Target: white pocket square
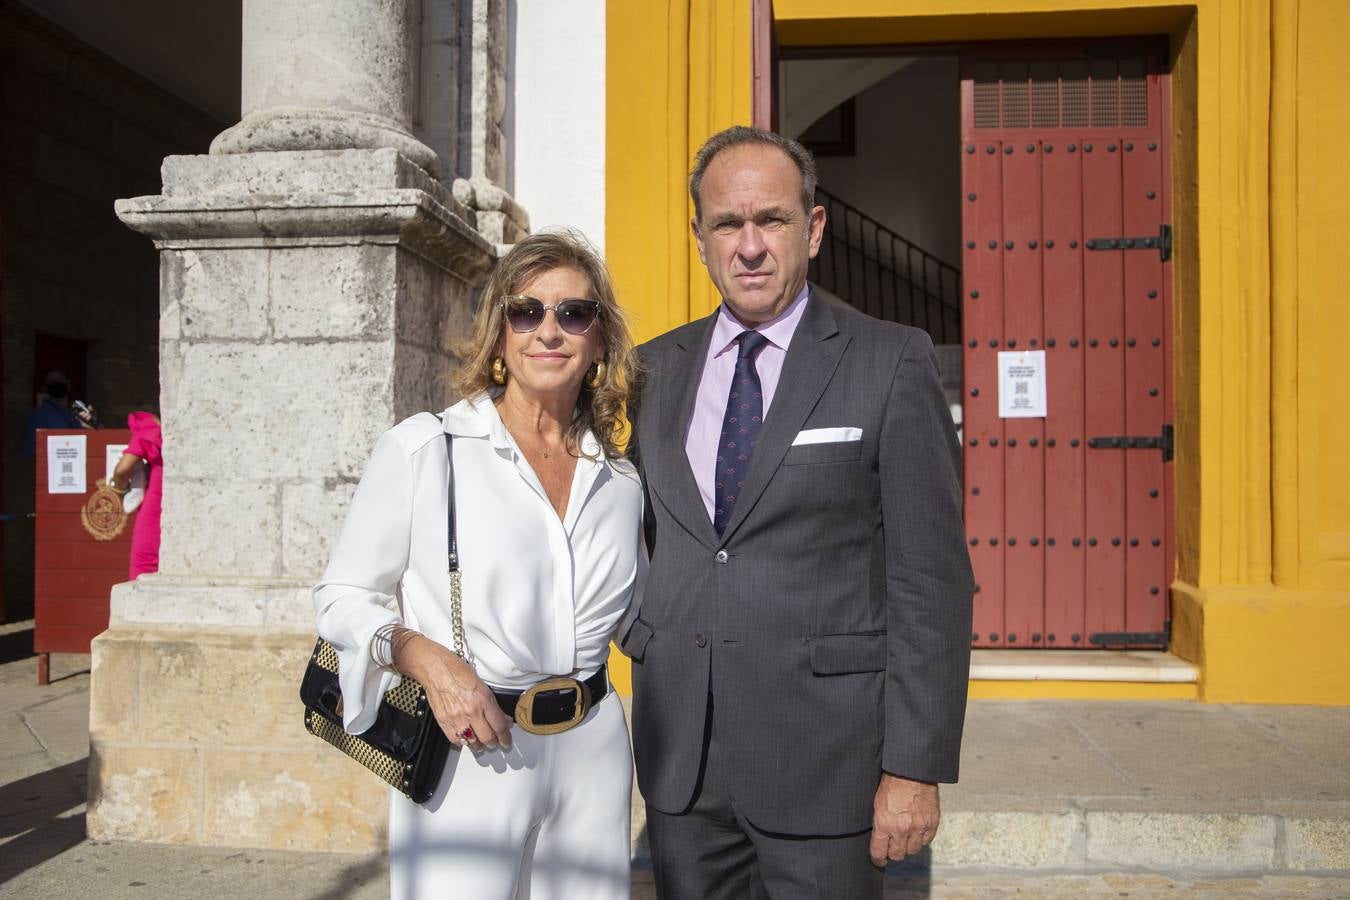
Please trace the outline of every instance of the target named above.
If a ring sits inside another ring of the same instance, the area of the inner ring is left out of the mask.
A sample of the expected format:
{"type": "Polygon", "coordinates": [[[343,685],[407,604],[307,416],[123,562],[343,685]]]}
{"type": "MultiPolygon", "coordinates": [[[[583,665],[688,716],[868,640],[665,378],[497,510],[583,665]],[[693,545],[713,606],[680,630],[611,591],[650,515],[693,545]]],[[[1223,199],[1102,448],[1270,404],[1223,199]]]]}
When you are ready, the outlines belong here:
{"type": "Polygon", "coordinates": [[[857,427],[837,427],[806,429],[799,432],[792,442],[792,446],[837,442],[860,441],[862,437],[862,429],[857,427]]]}

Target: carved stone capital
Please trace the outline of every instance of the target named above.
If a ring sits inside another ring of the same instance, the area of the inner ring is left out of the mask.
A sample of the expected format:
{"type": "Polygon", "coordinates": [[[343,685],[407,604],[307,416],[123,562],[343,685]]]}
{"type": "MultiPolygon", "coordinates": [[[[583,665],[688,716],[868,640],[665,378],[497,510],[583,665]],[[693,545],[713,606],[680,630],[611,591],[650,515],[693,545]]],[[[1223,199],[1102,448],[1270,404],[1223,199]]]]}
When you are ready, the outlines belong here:
{"type": "Polygon", "coordinates": [[[456,200],[467,208],[474,210],[479,232],[488,240],[497,244],[513,244],[529,233],[530,227],[528,214],[509,193],[499,186],[484,178],[475,177],[471,179],[455,179],[451,189],[456,200]]]}
{"type": "Polygon", "coordinates": [[[360,240],[367,243],[397,244],[408,247],[472,285],[481,279],[494,262],[495,248],[476,228],[476,214],[424,171],[391,149],[366,151],[283,153],[252,153],[235,156],[168,157],[164,164],[164,194],[116,201],[115,211],[127,226],[154,239],[161,249],[189,247],[311,246],[360,240]]]}

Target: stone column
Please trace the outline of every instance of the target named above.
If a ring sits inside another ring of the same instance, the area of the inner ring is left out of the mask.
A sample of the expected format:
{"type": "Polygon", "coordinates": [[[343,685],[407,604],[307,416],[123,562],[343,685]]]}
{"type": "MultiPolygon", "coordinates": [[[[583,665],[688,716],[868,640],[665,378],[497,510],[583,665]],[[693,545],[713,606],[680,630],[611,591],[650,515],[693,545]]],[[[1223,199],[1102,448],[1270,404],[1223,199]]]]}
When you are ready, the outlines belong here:
{"type": "Polygon", "coordinates": [[[440,174],[436,153],[412,135],[420,43],[418,39],[419,4],[410,0],[243,0],[241,122],[219,135],[211,145],[213,155],[276,150],[339,149],[392,147],[432,174],[440,174]]]}
{"type": "Polygon", "coordinates": [[[458,178],[453,182],[454,195],[465,205],[477,211],[479,231],[489,240],[499,244],[512,244],[529,232],[529,217],[508,192],[507,149],[503,123],[507,109],[508,0],[461,0],[461,54],[467,64],[461,66],[459,153],[461,167],[466,170],[467,178],[458,178]]]}
{"type": "Polygon", "coordinates": [[[374,777],[303,730],[297,691],[314,639],[309,589],[321,573],[355,484],[379,432],[418,410],[443,408],[450,400],[451,345],[469,322],[474,291],[493,261],[494,247],[476,231],[475,216],[434,177],[435,155],[408,133],[413,90],[406,66],[416,42],[413,23],[402,1],[245,2],[244,120],[218,137],[209,155],[165,159],[162,194],[117,202],[118,215],[160,249],[160,372],[165,468],[161,570],[113,591],[111,627],[93,643],[89,831],[91,838],[330,850],[373,849],[384,843],[386,791],[374,777]]]}

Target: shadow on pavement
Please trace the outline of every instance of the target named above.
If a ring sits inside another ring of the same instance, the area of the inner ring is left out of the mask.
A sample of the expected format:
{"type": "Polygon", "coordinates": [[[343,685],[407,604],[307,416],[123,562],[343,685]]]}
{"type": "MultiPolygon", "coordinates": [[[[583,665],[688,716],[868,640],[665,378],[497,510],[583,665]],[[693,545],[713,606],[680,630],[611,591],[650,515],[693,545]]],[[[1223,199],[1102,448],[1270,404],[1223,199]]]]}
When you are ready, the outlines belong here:
{"type": "Polygon", "coordinates": [[[84,668],[67,672],[59,676],[53,676],[49,678],[49,685],[54,685],[66,680],[80,676],[87,676],[91,674],[91,668],[84,668]]]}
{"type": "Polygon", "coordinates": [[[932,884],[932,849],[926,846],[922,851],[901,861],[889,864],[886,868],[885,897],[889,900],[898,900],[902,898],[915,900],[930,897],[932,884]]]}
{"type": "Polygon", "coordinates": [[[0,854],[0,884],[72,848],[85,839],[85,816],[83,812],[67,815],[63,814],[85,803],[84,786],[88,760],[82,759],[0,786],[0,839],[7,839],[0,854]]]}
{"type": "Polygon", "coordinates": [[[355,889],[366,884],[387,877],[388,861],[386,855],[366,860],[344,868],[336,880],[336,884],[319,894],[315,895],[314,900],[344,900],[352,895],[355,889]]]}

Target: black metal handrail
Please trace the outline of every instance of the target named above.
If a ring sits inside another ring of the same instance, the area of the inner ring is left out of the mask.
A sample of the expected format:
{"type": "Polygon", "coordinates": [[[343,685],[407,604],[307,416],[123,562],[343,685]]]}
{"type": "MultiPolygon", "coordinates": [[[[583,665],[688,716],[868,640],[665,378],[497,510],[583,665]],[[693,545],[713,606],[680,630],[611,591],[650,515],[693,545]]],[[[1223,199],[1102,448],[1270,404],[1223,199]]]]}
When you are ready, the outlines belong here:
{"type": "Polygon", "coordinates": [[[827,227],[820,251],[810,265],[809,280],[859,309],[878,318],[926,329],[936,344],[960,342],[961,271],[827,191],[817,188],[815,201],[827,209],[827,227]]]}

